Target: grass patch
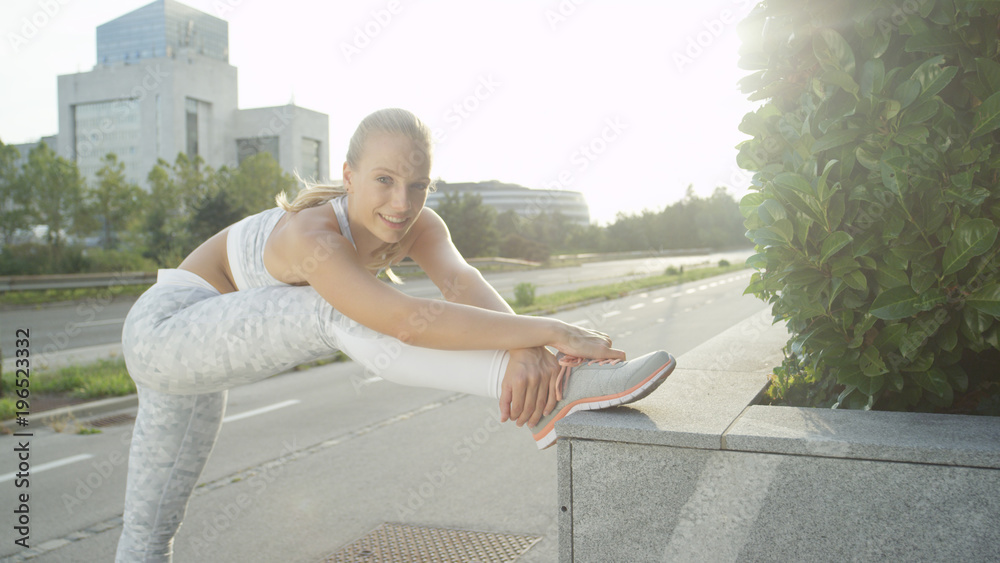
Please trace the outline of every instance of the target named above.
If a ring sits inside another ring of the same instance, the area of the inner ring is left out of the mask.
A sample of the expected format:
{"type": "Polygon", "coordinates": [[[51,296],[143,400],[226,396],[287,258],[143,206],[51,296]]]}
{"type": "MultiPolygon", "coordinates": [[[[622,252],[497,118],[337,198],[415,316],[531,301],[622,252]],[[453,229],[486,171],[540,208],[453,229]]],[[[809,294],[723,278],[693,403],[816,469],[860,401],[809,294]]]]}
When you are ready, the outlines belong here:
{"type": "MultiPolygon", "coordinates": [[[[119,358],[114,360],[101,360],[94,363],[64,367],[53,371],[32,371],[30,381],[29,411],[34,412],[31,408],[31,396],[44,394],[55,395],[64,395],[80,399],[94,399],[128,395],[135,393],[135,386],[125,367],[124,359],[119,358]]],[[[4,396],[0,401],[0,421],[14,418],[17,410],[16,405],[18,398],[14,395],[16,372],[12,371],[2,374],[4,396]]]]}
{"type": "Polygon", "coordinates": [[[151,286],[148,284],[117,286],[110,288],[90,288],[11,291],[0,294],[0,306],[13,306],[34,305],[70,301],[92,299],[107,299],[114,296],[139,296],[151,286]]]}
{"type": "Polygon", "coordinates": [[[619,298],[634,291],[668,286],[702,279],[731,272],[745,269],[744,264],[736,265],[709,267],[651,276],[618,282],[611,284],[593,286],[572,290],[556,292],[537,296],[533,304],[521,307],[511,302],[512,308],[519,314],[545,313],[567,305],[594,300],[619,298]]]}

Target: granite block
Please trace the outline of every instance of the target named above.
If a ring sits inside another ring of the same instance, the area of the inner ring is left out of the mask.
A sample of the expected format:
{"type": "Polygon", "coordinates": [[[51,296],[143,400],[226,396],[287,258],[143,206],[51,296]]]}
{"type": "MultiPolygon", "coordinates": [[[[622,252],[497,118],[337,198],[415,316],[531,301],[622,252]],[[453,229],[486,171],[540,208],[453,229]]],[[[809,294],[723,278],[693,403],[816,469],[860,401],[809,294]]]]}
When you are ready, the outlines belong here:
{"type": "Polygon", "coordinates": [[[1000,540],[1000,471],[992,469],[721,451],[573,440],[573,560],[578,562],[711,561],[994,561],[1000,540]]]}
{"type": "Polygon", "coordinates": [[[575,438],[710,449],[720,449],[722,434],[746,407],[750,405],[767,385],[767,376],[752,373],[707,371],[678,368],[660,387],[646,398],[630,405],[597,411],[587,411],[571,414],[556,424],[557,435],[561,438],[575,438]]]}
{"type": "Polygon", "coordinates": [[[766,406],[757,405],[749,408],[724,436],[724,449],[815,456],[968,466],[1000,469],[1000,417],[871,411],[858,411],[766,406]]]}

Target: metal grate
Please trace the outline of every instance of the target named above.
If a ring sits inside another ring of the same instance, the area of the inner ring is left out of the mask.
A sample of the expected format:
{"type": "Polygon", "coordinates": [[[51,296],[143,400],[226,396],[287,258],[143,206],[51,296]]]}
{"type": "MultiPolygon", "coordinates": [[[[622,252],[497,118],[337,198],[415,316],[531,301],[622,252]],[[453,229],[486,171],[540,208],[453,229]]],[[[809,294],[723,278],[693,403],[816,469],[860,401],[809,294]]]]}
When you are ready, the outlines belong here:
{"type": "Polygon", "coordinates": [[[87,421],[83,424],[90,427],[105,427],[135,422],[135,414],[120,414],[118,415],[113,415],[87,421]]]}
{"type": "Polygon", "coordinates": [[[362,538],[325,558],[322,563],[496,563],[513,562],[542,538],[534,536],[502,534],[443,528],[421,527],[390,523],[384,523],[362,538]]]}

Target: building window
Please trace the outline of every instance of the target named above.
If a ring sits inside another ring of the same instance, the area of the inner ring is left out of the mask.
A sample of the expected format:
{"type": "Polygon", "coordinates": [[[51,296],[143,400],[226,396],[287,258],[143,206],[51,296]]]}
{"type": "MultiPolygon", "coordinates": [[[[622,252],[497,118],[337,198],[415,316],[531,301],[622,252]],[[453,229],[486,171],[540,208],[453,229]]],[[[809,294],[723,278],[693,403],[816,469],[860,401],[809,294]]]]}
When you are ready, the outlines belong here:
{"type": "Polygon", "coordinates": [[[320,175],[320,141],[303,137],[301,140],[301,160],[299,173],[303,179],[312,180],[318,180],[320,175]]]}
{"type": "Polygon", "coordinates": [[[259,137],[236,139],[237,147],[238,164],[241,164],[245,159],[262,152],[267,152],[273,157],[275,161],[280,163],[279,154],[279,138],[276,136],[259,137]]]}
{"type": "Polygon", "coordinates": [[[148,171],[142,171],[140,158],[142,142],[139,100],[130,99],[72,105],[74,157],[83,176],[90,181],[94,180],[96,171],[102,167],[101,158],[110,153],[116,154],[120,162],[124,163],[127,178],[133,182],[140,182],[148,171]]]}
{"type": "Polygon", "coordinates": [[[199,154],[198,137],[198,101],[191,98],[186,98],[185,106],[186,120],[186,153],[188,157],[192,159],[199,154]]]}

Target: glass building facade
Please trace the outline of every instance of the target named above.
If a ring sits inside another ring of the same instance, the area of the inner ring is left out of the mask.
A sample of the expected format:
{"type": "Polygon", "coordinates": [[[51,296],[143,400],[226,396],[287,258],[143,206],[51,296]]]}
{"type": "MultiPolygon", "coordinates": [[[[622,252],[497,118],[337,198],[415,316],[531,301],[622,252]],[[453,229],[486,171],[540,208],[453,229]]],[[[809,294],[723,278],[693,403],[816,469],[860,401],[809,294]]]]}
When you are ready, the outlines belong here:
{"type": "Polygon", "coordinates": [[[171,0],[158,0],[97,27],[97,61],[100,66],[121,63],[135,63],[142,59],[173,56],[183,48],[188,48],[190,52],[228,62],[228,22],[171,0]]]}
{"type": "Polygon", "coordinates": [[[99,102],[73,105],[73,132],[75,158],[82,176],[90,181],[96,179],[96,172],[102,167],[101,158],[110,153],[116,154],[119,161],[124,163],[128,179],[133,182],[142,182],[140,156],[137,149],[140,145],[142,127],[138,101],[133,99],[99,102]]]}

